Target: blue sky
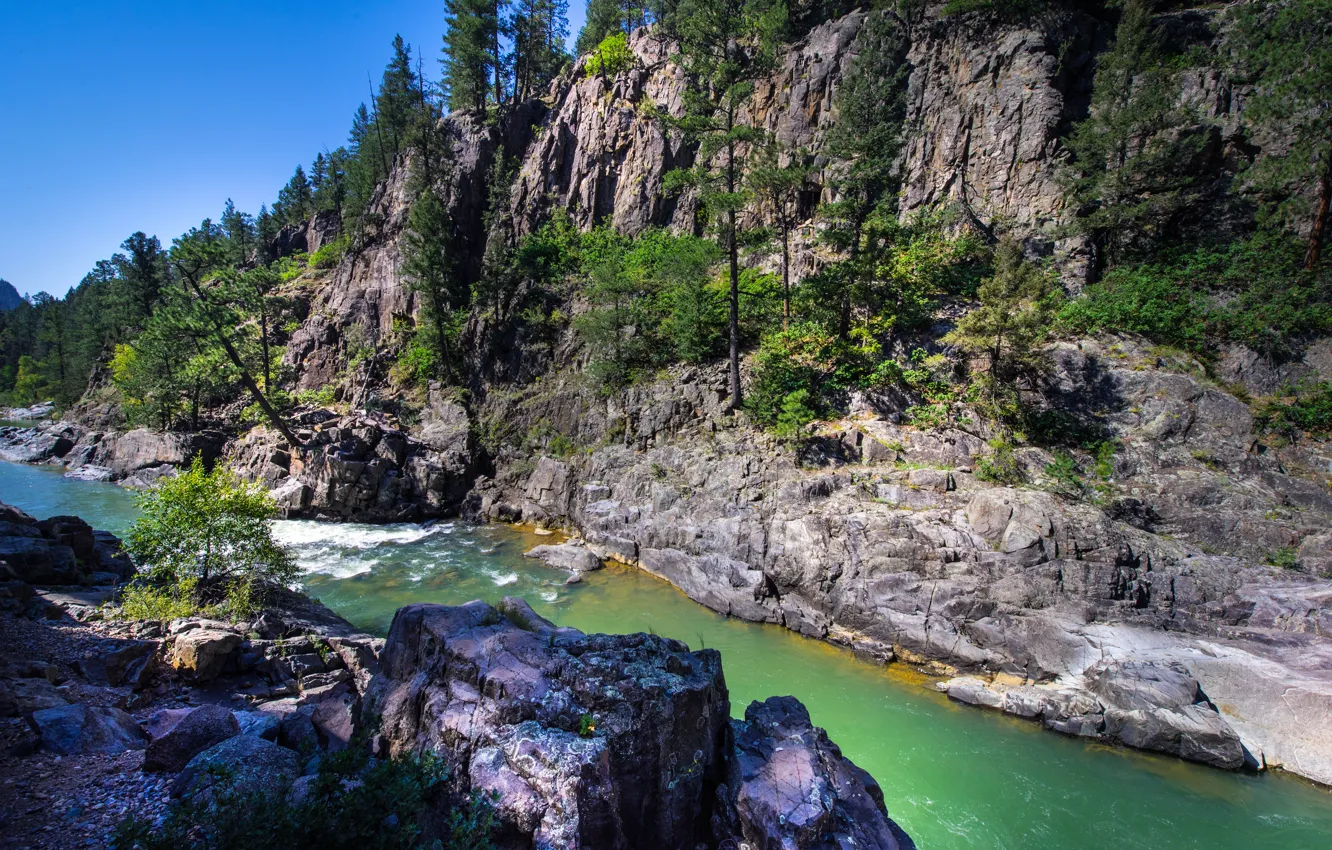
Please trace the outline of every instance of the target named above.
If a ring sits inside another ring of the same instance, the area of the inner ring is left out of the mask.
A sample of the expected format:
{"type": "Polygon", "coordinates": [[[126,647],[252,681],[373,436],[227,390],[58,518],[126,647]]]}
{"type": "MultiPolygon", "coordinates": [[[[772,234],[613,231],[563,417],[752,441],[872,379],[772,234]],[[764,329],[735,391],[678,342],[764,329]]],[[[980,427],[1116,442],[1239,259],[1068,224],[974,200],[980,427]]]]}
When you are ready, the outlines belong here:
{"type": "MultiPolygon", "coordinates": [[[[397,32],[425,56],[427,77],[437,77],[443,24],[443,0],[235,0],[225,3],[107,0],[5,1],[0,26],[0,273],[25,295],[43,290],[61,296],[136,229],[167,242],[206,217],[217,217],[228,197],[248,213],[273,200],[298,163],[308,164],[318,150],[344,144],[356,105],[368,98],[367,71],[377,83],[397,32]]],[[[575,36],[583,18],[583,0],[570,0],[570,27],[575,36]]]]}

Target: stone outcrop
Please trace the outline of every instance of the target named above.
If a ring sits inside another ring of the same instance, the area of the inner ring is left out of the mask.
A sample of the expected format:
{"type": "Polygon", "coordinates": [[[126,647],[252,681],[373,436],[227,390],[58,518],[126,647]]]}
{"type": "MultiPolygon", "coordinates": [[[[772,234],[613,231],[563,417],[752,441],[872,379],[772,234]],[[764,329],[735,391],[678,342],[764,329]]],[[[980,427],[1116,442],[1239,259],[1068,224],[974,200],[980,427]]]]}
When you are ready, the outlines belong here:
{"type": "Polygon", "coordinates": [[[873,780],[845,760],[794,699],[756,710],[732,732],[720,656],[713,650],[690,651],[681,642],[650,635],[587,635],[546,622],[520,600],[506,599],[499,610],[478,601],[454,608],[415,604],[397,612],[366,707],[381,720],[377,745],[385,755],[433,751],[447,760],[458,791],[497,792],[502,831],[518,846],[577,848],[687,848],[775,835],[780,843],[756,845],[798,848],[838,847],[871,836],[880,841],[856,846],[897,848],[884,805],[873,780]],[[794,789],[785,771],[808,769],[794,789]],[[818,797],[816,802],[796,799],[807,790],[818,797]]]}
{"type": "Polygon", "coordinates": [[[95,530],[78,517],[58,516],[39,521],[21,510],[0,502],[0,581],[16,581],[40,585],[105,585],[126,581],[134,575],[135,569],[121,548],[119,539],[109,533],[95,530]]]}
{"type": "Polygon", "coordinates": [[[193,709],[169,709],[159,712],[149,719],[145,729],[149,738],[145,753],[144,770],[178,773],[200,752],[241,733],[240,724],[232,712],[219,706],[208,705],[193,709]]]}
{"type": "Polygon", "coordinates": [[[34,711],[28,719],[46,751],[59,755],[92,754],[113,755],[132,749],[144,749],[148,740],[132,716],[119,708],[92,706],[79,703],[34,711]]]}

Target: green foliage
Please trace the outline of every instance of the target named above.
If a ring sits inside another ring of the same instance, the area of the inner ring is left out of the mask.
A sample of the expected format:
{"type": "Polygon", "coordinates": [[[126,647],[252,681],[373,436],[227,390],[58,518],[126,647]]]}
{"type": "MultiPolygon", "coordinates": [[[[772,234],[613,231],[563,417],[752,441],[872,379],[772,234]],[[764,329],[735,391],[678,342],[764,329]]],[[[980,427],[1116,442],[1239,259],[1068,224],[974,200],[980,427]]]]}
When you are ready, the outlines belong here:
{"type": "Polygon", "coordinates": [[[418,846],[428,822],[439,837],[433,846],[439,850],[491,850],[497,821],[491,799],[480,797],[462,800],[449,800],[444,784],[448,773],[437,757],[372,760],[361,746],[321,756],[319,770],[299,801],[292,800],[292,781],[286,780],[269,787],[248,790],[237,786],[232,777],[221,776],[207,794],[196,794],[173,806],[159,825],[132,814],[118,825],[112,845],[115,850],[381,850],[404,850],[418,846]]]}
{"type": "Polygon", "coordinates": [[[806,389],[799,389],[787,395],[783,400],[773,430],[780,438],[795,439],[805,435],[810,424],[818,418],[817,411],[810,407],[810,392],[806,389]]]}
{"type": "Polygon", "coordinates": [[[1304,266],[1311,269],[1317,265],[1326,235],[1327,210],[1332,189],[1332,135],[1327,122],[1328,92],[1332,90],[1332,3],[1327,0],[1290,0],[1282,3],[1248,3],[1232,5],[1227,11],[1229,22],[1225,47],[1232,60],[1234,78],[1253,83],[1252,94],[1246,97],[1242,119],[1249,126],[1280,137],[1281,146],[1260,156],[1250,174],[1276,221],[1288,224],[1314,219],[1310,228],[1304,266]],[[1307,189],[1317,184],[1316,193],[1307,189]]]}
{"type": "Polygon", "coordinates": [[[1320,440],[1332,437],[1332,383],[1320,382],[1298,387],[1292,395],[1267,401],[1259,406],[1256,412],[1255,423],[1260,431],[1279,434],[1294,440],[1304,433],[1320,440]]]}
{"type": "Polygon", "coordinates": [[[120,595],[121,615],[124,619],[166,622],[178,618],[191,616],[199,610],[195,596],[195,585],[189,578],[171,587],[163,587],[137,581],[125,588],[120,595]]]}
{"type": "Polygon", "coordinates": [[[1299,571],[1303,570],[1303,565],[1299,559],[1297,551],[1291,547],[1282,547],[1269,554],[1267,561],[1269,565],[1288,570],[1299,571]]]}
{"type": "Polygon", "coordinates": [[[1178,241],[1200,196],[1192,163],[1198,159],[1211,136],[1195,126],[1198,121],[1180,105],[1180,74],[1164,46],[1164,34],[1153,19],[1150,0],[1126,0],[1112,47],[1098,57],[1090,113],[1064,141],[1074,155],[1070,181],[1072,198],[1081,210],[1076,227],[1093,238],[1111,263],[1149,256],[1161,247],[1178,241]]]}
{"type": "Polygon", "coordinates": [[[984,372],[973,377],[974,399],[996,418],[1011,419],[1019,413],[1019,391],[1024,384],[1029,386],[1049,368],[1048,358],[1042,347],[1059,306],[1060,289],[1049,270],[1024,258],[1020,244],[1006,240],[996,249],[993,275],[981,283],[978,291],[979,305],[960,319],[954,328],[940,340],[954,347],[973,361],[985,361],[984,372]]]}
{"type": "Polygon", "coordinates": [[[756,423],[773,427],[780,423],[788,401],[795,397],[796,407],[809,411],[811,420],[820,412],[841,402],[846,391],[862,373],[848,345],[815,323],[797,323],[764,338],[755,357],[753,383],[745,406],[756,423]]]}
{"type": "Polygon", "coordinates": [[[617,32],[628,34],[638,27],[656,20],[656,12],[666,4],[647,3],[636,0],[587,0],[585,22],[577,37],[575,52],[579,55],[586,55],[605,39],[617,32]]]}
{"type": "Polygon", "coordinates": [[[308,258],[309,267],[317,269],[329,269],[335,267],[345,255],[350,245],[350,238],[346,233],[323,245],[308,258]]]}
{"type": "Polygon", "coordinates": [[[1025,478],[1022,468],[1015,455],[1013,442],[1003,437],[997,437],[989,441],[991,454],[980,458],[976,465],[976,477],[981,480],[1001,485],[1012,486],[1023,482],[1025,478]]]}
{"type": "Polygon", "coordinates": [[[233,608],[240,609],[252,603],[251,589],[266,582],[289,583],[298,574],[292,553],[273,540],[270,522],[278,511],[271,497],[260,486],[244,483],[220,466],[206,472],[202,460],[196,457],[189,469],[161,481],[136,499],[141,513],[125,537],[126,549],[150,584],[179,601],[210,593],[216,587],[222,588],[233,608]]]}
{"type": "Polygon", "coordinates": [[[334,386],[329,383],[317,389],[307,389],[298,391],[295,397],[297,402],[303,405],[315,407],[330,407],[336,402],[336,391],[334,386]]]}
{"type": "MultiPolygon", "coordinates": [[[[403,274],[412,290],[421,296],[422,313],[429,330],[429,341],[434,347],[434,365],[447,375],[456,368],[452,351],[452,341],[471,302],[471,289],[458,271],[455,258],[454,235],[455,225],[445,203],[433,189],[426,189],[416,200],[409,215],[408,230],[404,238],[403,274]]],[[[425,359],[417,357],[415,367],[430,365],[425,359]]]]}
{"type": "Polygon", "coordinates": [[[585,738],[590,737],[595,733],[596,725],[594,716],[590,714],[585,713],[580,716],[578,735],[585,738]]]}
{"type": "Polygon", "coordinates": [[[1065,452],[1056,450],[1053,454],[1053,461],[1045,466],[1044,472],[1052,481],[1054,491],[1068,498],[1077,499],[1083,496],[1085,487],[1080,468],[1076,460],[1070,455],[1065,452]]]}
{"type": "Polygon", "coordinates": [[[440,364],[438,358],[438,347],[429,343],[426,338],[429,335],[418,331],[412,333],[400,350],[391,372],[394,382],[402,386],[426,387],[432,377],[440,373],[440,364]]]}
{"type": "Polygon", "coordinates": [[[1114,268],[1061,310],[1060,321],[1067,329],[1082,334],[1103,331],[1131,332],[1205,357],[1221,342],[1239,342],[1267,356],[1280,359],[1295,355],[1306,338],[1325,333],[1332,324],[1332,268],[1322,262],[1313,272],[1302,268],[1303,248],[1294,237],[1262,231],[1245,240],[1217,248],[1200,247],[1185,251],[1166,252],[1156,261],[1114,268]]]}
{"type": "MultiPolygon", "coordinates": [[[[719,351],[723,322],[722,296],[708,275],[717,258],[715,246],[694,236],[676,236],[660,230],[649,230],[632,242],[603,227],[586,234],[578,243],[577,258],[586,284],[582,292],[593,306],[575,319],[574,326],[593,356],[587,371],[605,388],[624,386],[670,360],[702,361],[719,351]]],[[[551,259],[554,266],[565,266],[568,261],[551,259]]]]}
{"type": "Polygon", "coordinates": [[[587,57],[584,64],[584,70],[589,75],[598,75],[612,77],[632,67],[636,59],[628,44],[627,35],[623,32],[615,32],[605,37],[587,57]]]}

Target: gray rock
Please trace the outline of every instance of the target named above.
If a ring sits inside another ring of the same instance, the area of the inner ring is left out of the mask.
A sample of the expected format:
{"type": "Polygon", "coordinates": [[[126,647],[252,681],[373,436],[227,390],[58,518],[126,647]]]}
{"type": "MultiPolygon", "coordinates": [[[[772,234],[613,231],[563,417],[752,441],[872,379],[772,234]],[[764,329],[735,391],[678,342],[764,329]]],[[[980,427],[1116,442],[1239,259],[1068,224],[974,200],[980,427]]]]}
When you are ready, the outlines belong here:
{"type": "Polygon", "coordinates": [[[183,769],[193,757],[204,750],[241,732],[239,723],[230,710],[218,706],[206,705],[191,709],[167,710],[159,712],[148,720],[147,729],[150,740],[145,752],[144,771],[177,772],[183,769]]]}
{"type": "Polygon", "coordinates": [[[753,702],[747,707],[744,721],[732,721],[734,745],[728,764],[725,784],[717,791],[721,812],[713,839],[724,847],[729,841],[748,846],[797,850],[832,850],[851,847],[890,850],[915,847],[889,818],[881,790],[872,777],[844,757],[822,729],[813,726],[805,707],[793,697],[772,697],[764,702],[753,702]]]}
{"type": "Polygon", "coordinates": [[[173,783],[172,794],[177,797],[188,797],[216,788],[219,783],[225,783],[226,787],[241,792],[270,790],[296,778],[300,773],[299,760],[296,752],[259,737],[251,735],[237,735],[212,746],[192,758],[173,783]]]}
{"type": "Polygon", "coordinates": [[[68,704],[68,700],[53,684],[45,679],[27,678],[0,679],[0,717],[25,717],[35,712],[68,704]]]}
{"type": "Polygon", "coordinates": [[[113,755],[132,749],[143,749],[147,742],[146,736],[131,716],[120,709],[74,704],[38,710],[31,715],[30,723],[40,738],[42,747],[49,752],[60,755],[85,754],[113,755]]]}
{"type": "Polygon", "coordinates": [[[584,547],[573,543],[564,543],[555,545],[538,545],[524,553],[524,557],[536,559],[552,567],[578,573],[600,570],[604,565],[602,559],[584,547]]]}

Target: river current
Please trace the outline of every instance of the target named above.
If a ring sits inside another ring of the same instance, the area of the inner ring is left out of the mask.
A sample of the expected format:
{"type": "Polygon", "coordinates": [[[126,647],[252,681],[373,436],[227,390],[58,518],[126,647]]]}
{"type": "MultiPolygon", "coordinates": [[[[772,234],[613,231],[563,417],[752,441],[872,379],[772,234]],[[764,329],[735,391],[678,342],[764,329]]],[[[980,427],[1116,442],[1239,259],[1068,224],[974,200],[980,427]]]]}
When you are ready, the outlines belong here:
{"type": "MultiPolygon", "coordinates": [[[[954,704],[903,665],[877,666],[834,647],[777,628],[727,619],[697,605],[669,585],[634,569],[612,566],[568,587],[565,574],[521,556],[529,547],[550,540],[501,526],[476,526],[460,522],[379,526],[280,520],[275,535],[297,551],[306,591],[361,628],[383,635],[400,605],[423,601],[453,604],[479,598],[493,602],[506,595],[523,596],[542,616],[587,631],[620,632],[650,631],[721,651],[734,714],[740,716],[750,700],[785,694],[797,695],[845,753],[880,782],[891,814],[925,850],[1059,848],[1171,850],[1187,848],[1332,848],[1332,794],[1286,775],[1227,773],[1174,759],[1098,745],[1042,731],[1036,724],[954,704]]],[[[0,499],[39,517],[77,513],[96,527],[122,533],[135,517],[133,495],[113,485],[70,481],[51,470],[0,462],[0,499]]]]}

